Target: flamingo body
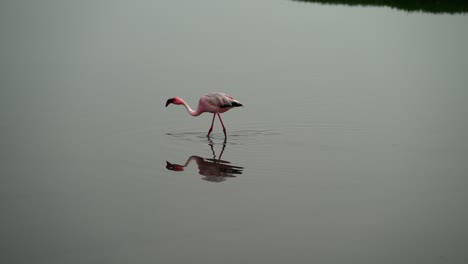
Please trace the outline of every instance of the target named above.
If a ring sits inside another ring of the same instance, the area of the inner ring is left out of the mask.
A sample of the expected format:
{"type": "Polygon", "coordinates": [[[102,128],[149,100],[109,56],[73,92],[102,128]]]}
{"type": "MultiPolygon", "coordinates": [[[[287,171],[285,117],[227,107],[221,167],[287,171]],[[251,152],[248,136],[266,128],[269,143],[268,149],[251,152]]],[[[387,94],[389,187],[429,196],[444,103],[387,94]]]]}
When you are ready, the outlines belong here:
{"type": "Polygon", "coordinates": [[[220,115],[220,113],[223,113],[231,109],[231,108],[243,106],[240,102],[236,100],[232,97],[224,93],[214,92],[216,93],[209,93],[202,96],[199,101],[197,109],[193,110],[183,99],[179,97],[169,98],[166,102],[166,108],[169,104],[184,105],[190,115],[197,116],[205,112],[213,113],[213,118],[212,123],[207,136],[209,136],[213,128],[214,121],[217,114],[222,126],[226,138],[227,136],[225,127],[220,115]]]}

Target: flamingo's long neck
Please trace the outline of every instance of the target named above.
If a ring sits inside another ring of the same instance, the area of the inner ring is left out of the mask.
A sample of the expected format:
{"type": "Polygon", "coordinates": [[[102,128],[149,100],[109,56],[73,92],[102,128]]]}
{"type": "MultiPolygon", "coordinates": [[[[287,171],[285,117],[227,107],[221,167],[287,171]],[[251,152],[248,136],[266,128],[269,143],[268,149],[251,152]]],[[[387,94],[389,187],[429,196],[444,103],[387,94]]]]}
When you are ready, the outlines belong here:
{"type": "Polygon", "coordinates": [[[186,162],[185,166],[187,166],[190,162],[194,160],[197,164],[197,165],[201,165],[199,164],[203,163],[203,158],[198,156],[193,155],[189,157],[186,162]]]}
{"type": "Polygon", "coordinates": [[[198,156],[197,156],[194,155],[190,156],[182,167],[184,167],[184,168],[188,166],[193,160],[198,164],[201,162],[203,162],[203,158],[198,156]]]}
{"type": "Polygon", "coordinates": [[[200,105],[197,109],[198,110],[193,110],[183,99],[182,102],[185,107],[190,115],[195,116],[197,116],[201,114],[202,113],[200,105]]]}

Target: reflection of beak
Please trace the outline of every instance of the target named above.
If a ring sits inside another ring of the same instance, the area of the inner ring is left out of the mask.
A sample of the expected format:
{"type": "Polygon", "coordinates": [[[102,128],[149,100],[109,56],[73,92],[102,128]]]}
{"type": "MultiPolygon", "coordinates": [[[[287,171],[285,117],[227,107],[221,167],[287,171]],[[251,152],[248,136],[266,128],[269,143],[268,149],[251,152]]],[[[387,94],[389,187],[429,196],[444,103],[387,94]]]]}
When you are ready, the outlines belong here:
{"type": "Polygon", "coordinates": [[[167,100],[166,103],[166,107],[170,104],[174,102],[174,98],[171,98],[167,100]]]}
{"type": "Polygon", "coordinates": [[[173,164],[167,161],[166,162],[166,167],[168,170],[177,171],[184,171],[184,166],[179,165],[177,164],[173,164]]]}

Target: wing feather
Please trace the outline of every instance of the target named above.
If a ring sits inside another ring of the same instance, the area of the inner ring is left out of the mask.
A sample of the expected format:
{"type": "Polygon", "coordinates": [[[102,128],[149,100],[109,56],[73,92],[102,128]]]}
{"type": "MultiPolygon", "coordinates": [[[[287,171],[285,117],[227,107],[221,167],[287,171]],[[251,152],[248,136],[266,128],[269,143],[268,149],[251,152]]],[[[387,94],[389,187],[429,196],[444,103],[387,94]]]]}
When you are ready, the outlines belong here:
{"type": "Polygon", "coordinates": [[[215,92],[217,93],[213,93],[205,94],[203,97],[204,101],[209,104],[215,107],[224,108],[226,108],[238,106],[242,106],[242,104],[241,104],[232,97],[226,94],[215,92]]]}

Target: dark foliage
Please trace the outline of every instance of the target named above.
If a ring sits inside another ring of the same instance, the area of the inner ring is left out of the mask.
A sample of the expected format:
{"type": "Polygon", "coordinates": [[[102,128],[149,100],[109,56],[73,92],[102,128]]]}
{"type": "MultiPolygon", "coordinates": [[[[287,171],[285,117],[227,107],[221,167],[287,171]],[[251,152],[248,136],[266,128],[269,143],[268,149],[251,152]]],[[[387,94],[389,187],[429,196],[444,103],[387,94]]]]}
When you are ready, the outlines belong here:
{"type": "Polygon", "coordinates": [[[464,0],[346,0],[317,0],[319,1],[311,0],[292,0],[295,1],[317,3],[326,4],[330,4],[358,6],[385,6],[411,12],[413,11],[417,11],[435,13],[468,13],[468,1],[464,0]]]}

